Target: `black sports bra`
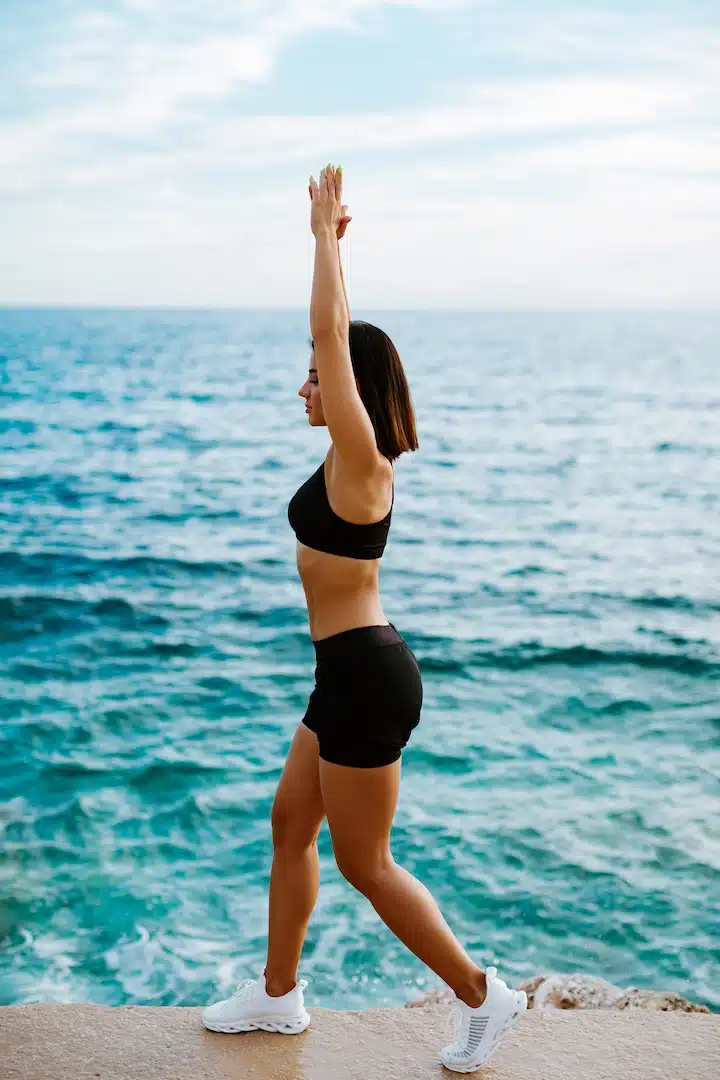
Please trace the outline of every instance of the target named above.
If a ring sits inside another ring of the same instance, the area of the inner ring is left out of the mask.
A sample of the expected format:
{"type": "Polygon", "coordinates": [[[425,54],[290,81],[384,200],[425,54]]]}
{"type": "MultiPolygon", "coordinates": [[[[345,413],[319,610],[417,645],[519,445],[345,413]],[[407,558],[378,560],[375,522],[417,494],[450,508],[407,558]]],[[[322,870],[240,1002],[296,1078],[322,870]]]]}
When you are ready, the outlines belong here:
{"type": "Polygon", "coordinates": [[[376,559],[382,556],[387,540],[394,502],[394,478],[391,508],[381,521],[362,524],[348,522],[337,515],[330,506],[327,494],[323,462],[314,474],[296,491],[288,506],[288,520],[298,540],[307,546],[323,552],[359,559],[376,559]]]}

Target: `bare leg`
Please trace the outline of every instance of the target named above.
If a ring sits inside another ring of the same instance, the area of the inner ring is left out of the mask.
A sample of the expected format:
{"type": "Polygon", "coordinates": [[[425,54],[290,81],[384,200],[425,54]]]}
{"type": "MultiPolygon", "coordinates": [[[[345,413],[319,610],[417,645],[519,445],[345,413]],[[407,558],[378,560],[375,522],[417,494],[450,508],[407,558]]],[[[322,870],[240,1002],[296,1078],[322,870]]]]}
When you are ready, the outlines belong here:
{"type": "Polygon", "coordinates": [[[309,921],[318,896],[320,880],[319,857],[316,840],[325,815],[319,781],[317,736],[302,724],[297,729],[275,797],[272,813],[273,845],[274,850],[269,895],[269,921],[267,962],[265,970],[267,992],[271,996],[282,996],[295,986],[299,961],[309,921]]]}
{"type": "Polygon", "coordinates": [[[389,837],[399,789],[401,762],[377,768],[352,768],[335,765],[320,759],[320,783],[338,867],[346,878],[369,899],[378,914],[393,933],[471,1007],[481,1005],[486,993],[485,974],[463,949],[442,915],[436,902],[425,886],[393,860],[389,847],[389,837]]]}

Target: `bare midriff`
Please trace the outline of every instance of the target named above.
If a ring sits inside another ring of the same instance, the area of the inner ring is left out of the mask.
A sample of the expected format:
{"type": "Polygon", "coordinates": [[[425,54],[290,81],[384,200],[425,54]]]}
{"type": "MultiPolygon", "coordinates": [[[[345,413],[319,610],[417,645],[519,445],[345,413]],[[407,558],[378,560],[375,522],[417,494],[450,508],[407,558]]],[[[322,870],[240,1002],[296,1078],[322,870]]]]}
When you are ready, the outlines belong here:
{"type": "MultiPolygon", "coordinates": [[[[310,635],[315,641],[356,627],[389,624],[383,611],[379,594],[379,570],[381,559],[359,559],[322,552],[307,546],[297,541],[297,565],[307,603],[310,635]]],[[[389,508],[390,498],[389,493],[384,508],[371,505],[363,495],[350,490],[346,481],[336,475],[337,464],[333,460],[333,446],[327,456],[326,479],[328,494],[333,510],[343,518],[360,523],[381,519],[389,508]],[[341,501],[335,494],[342,489],[343,495],[341,501]]],[[[372,486],[377,492],[377,481],[372,486]]],[[[391,478],[387,486],[390,492],[391,478]]]]}

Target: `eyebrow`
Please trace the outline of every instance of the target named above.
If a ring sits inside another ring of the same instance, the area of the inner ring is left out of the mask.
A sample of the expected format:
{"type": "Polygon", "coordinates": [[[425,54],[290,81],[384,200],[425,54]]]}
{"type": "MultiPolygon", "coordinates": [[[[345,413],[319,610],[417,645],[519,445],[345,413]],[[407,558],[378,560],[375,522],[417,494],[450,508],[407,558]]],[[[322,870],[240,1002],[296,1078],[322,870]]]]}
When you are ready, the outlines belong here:
{"type": "Polygon", "coordinates": [[[313,373],[317,374],[317,369],[315,368],[310,368],[309,371],[310,374],[314,374],[313,373]]]}

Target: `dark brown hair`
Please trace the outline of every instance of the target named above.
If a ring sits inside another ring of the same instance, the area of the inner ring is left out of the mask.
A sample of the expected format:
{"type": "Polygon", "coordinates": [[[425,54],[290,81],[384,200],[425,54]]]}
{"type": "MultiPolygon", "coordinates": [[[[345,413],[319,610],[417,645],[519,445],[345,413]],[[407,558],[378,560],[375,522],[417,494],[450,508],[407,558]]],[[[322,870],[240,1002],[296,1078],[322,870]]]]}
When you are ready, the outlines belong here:
{"type": "Polygon", "coordinates": [[[352,367],[359,384],[359,393],[374,428],[378,450],[392,462],[405,452],[417,450],[419,446],[413,404],[404,369],[396,349],[388,335],[376,326],[360,320],[351,320],[349,327],[349,342],[352,367]]]}

